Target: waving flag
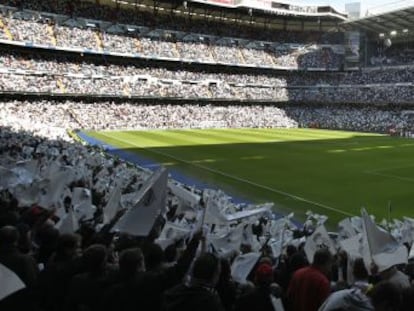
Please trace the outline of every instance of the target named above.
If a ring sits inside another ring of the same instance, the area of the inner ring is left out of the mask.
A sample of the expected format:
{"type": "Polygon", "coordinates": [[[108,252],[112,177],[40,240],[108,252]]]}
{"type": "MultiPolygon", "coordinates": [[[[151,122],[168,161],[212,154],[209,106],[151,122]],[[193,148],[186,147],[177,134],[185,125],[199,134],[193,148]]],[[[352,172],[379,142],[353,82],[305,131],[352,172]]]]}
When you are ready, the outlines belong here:
{"type": "Polygon", "coordinates": [[[0,301],[6,297],[26,287],[25,285],[19,277],[11,270],[7,268],[7,267],[0,263],[0,279],[1,283],[0,290],[0,301]]]}
{"type": "Polygon", "coordinates": [[[371,257],[374,262],[378,267],[380,272],[385,270],[395,265],[408,263],[408,252],[405,246],[399,244],[395,238],[389,233],[378,227],[363,208],[362,213],[363,225],[371,257]]]}
{"type": "Polygon", "coordinates": [[[137,193],[134,206],[123,215],[116,224],[113,229],[124,233],[126,233],[137,236],[147,236],[151,230],[158,216],[164,211],[166,206],[168,174],[166,168],[160,168],[151,176],[137,193]]]}

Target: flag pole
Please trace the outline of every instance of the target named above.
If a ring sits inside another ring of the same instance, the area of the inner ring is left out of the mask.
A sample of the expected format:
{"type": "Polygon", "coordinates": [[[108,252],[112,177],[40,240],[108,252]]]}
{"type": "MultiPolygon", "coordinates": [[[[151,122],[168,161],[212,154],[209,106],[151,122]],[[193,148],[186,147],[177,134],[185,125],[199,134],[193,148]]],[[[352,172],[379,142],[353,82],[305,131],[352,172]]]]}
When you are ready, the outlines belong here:
{"type": "Polygon", "coordinates": [[[388,221],[387,228],[390,233],[391,227],[390,227],[391,225],[391,210],[392,206],[391,205],[391,200],[388,201],[387,213],[388,217],[388,221]]]}

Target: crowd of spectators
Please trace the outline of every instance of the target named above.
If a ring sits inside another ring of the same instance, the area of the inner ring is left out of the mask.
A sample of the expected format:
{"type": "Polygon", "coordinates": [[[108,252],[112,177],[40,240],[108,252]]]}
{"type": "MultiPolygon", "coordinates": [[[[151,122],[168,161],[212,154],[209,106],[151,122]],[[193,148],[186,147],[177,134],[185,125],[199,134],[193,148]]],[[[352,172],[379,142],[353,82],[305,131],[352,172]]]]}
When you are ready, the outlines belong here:
{"type": "Polygon", "coordinates": [[[43,1],[29,0],[22,1],[18,0],[1,0],[0,3],[6,5],[23,9],[67,15],[75,18],[78,17],[109,21],[115,23],[134,25],[144,25],[150,27],[156,26],[163,29],[168,29],[206,34],[212,34],[217,36],[232,37],[243,37],[248,39],[263,40],[269,40],[275,42],[306,43],[311,42],[324,43],[342,44],[344,40],[343,33],[330,33],[315,31],[293,31],[277,30],[260,26],[251,25],[247,24],[239,25],[231,23],[221,22],[219,20],[199,19],[192,20],[178,15],[164,15],[159,12],[155,16],[152,11],[139,10],[123,5],[118,7],[105,5],[94,1],[74,0],[47,0],[43,1]]]}
{"type": "Polygon", "coordinates": [[[372,86],[346,85],[337,87],[333,86],[306,86],[302,87],[292,86],[267,86],[230,84],[223,81],[184,81],[168,80],[134,77],[85,77],[54,75],[37,75],[17,73],[2,73],[0,77],[0,91],[10,93],[59,94],[66,94],[90,96],[116,96],[146,98],[158,98],[162,97],[192,99],[196,100],[201,99],[234,100],[275,102],[292,102],[341,103],[382,104],[390,103],[395,104],[411,103],[414,95],[414,88],[411,84],[405,85],[397,85],[393,84],[372,86]]]}
{"type": "Polygon", "coordinates": [[[284,102],[289,101],[293,102],[310,101],[325,103],[410,103],[414,90],[412,83],[414,69],[408,68],[387,70],[383,69],[337,73],[283,72],[275,74],[266,74],[226,73],[220,72],[212,73],[195,70],[177,70],[160,67],[144,67],[140,65],[133,65],[123,62],[116,64],[93,60],[85,57],[74,57],[32,53],[2,52],[0,56],[0,90],[10,92],[40,92],[56,94],[65,93],[88,95],[110,95],[146,97],[156,97],[259,100],[284,102]]]}
{"type": "Polygon", "coordinates": [[[113,33],[96,28],[90,28],[80,25],[67,26],[58,24],[51,24],[50,20],[37,19],[33,16],[30,20],[4,15],[0,16],[5,27],[0,30],[1,38],[67,48],[85,48],[90,50],[133,54],[153,58],[171,58],[194,62],[205,62],[261,66],[275,68],[305,69],[314,68],[333,70],[339,70],[343,62],[343,55],[334,53],[330,47],[322,47],[314,45],[310,42],[306,45],[293,46],[279,45],[277,49],[254,44],[247,47],[238,44],[236,39],[218,44],[210,41],[205,42],[200,35],[193,36],[193,41],[182,41],[170,37],[166,38],[162,35],[158,37],[146,37],[137,33],[113,33]]]}
{"type": "Polygon", "coordinates": [[[395,43],[395,46],[392,42],[390,47],[384,47],[383,41],[373,43],[373,55],[370,57],[368,65],[373,66],[382,66],[380,67],[389,66],[402,66],[414,63],[414,51],[411,42],[407,42],[403,41],[402,43],[395,43]]]}
{"type": "Polygon", "coordinates": [[[404,109],[395,108],[389,109],[370,107],[330,107],[298,106],[252,105],[202,105],[194,103],[186,104],[167,105],[152,103],[141,104],[133,103],[94,102],[93,103],[68,101],[62,102],[45,100],[33,102],[25,101],[10,101],[0,103],[0,118],[1,124],[18,127],[19,129],[30,128],[38,129],[59,128],[55,133],[61,133],[68,128],[81,128],[99,130],[128,129],[187,128],[212,127],[216,126],[234,128],[248,127],[253,128],[277,128],[318,127],[322,128],[385,133],[392,129],[400,130],[411,129],[412,121],[409,114],[404,113],[404,109]]]}
{"type": "MultiPolygon", "coordinates": [[[[13,70],[38,71],[56,75],[61,74],[79,74],[85,76],[129,76],[146,75],[160,79],[199,81],[209,80],[224,81],[231,83],[267,86],[286,86],[345,85],[349,84],[356,85],[379,84],[412,83],[414,76],[414,71],[413,67],[378,69],[368,69],[357,71],[349,71],[336,73],[295,71],[287,71],[269,74],[249,73],[234,73],[222,71],[211,73],[197,69],[191,70],[169,69],[161,67],[147,67],[140,65],[135,65],[127,61],[122,61],[115,63],[99,61],[86,57],[66,56],[62,54],[45,54],[33,52],[25,53],[14,51],[0,51],[0,68],[13,70]]],[[[230,58],[236,57],[231,53],[230,58]]]]}

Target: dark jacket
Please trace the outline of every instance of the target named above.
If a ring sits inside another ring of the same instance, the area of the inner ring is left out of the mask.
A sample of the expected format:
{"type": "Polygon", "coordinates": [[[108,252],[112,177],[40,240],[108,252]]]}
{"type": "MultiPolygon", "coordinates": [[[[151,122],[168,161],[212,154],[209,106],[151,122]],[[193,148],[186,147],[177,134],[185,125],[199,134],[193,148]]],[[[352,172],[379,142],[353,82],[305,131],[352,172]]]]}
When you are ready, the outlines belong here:
{"type": "MultiPolygon", "coordinates": [[[[35,260],[30,256],[22,253],[16,248],[0,248],[0,262],[9,269],[13,271],[23,282],[27,287],[5,298],[0,301],[0,311],[31,309],[34,310],[32,305],[33,303],[33,294],[32,290],[38,274],[38,271],[35,260]]],[[[2,285],[0,279],[0,287],[2,285]]]]}
{"type": "Polygon", "coordinates": [[[272,306],[270,295],[271,292],[269,288],[262,288],[258,287],[252,291],[240,297],[236,302],[234,311],[248,311],[252,310],[269,311],[274,311],[273,304],[272,306]]]}
{"type": "Polygon", "coordinates": [[[5,266],[14,272],[23,282],[27,287],[33,286],[36,280],[38,273],[37,265],[34,259],[29,255],[24,254],[20,252],[17,248],[13,247],[11,248],[4,248],[0,249],[0,262],[5,266]]]}
{"type": "Polygon", "coordinates": [[[123,278],[119,282],[108,289],[104,299],[108,302],[104,304],[103,310],[109,310],[111,305],[116,306],[117,310],[128,310],[153,311],[159,311],[161,307],[161,302],[162,294],[167,290],[181,283],[193,260],[200,241],[194,238],[188,245],[183,254],[174,266],[157,271],[141,272],[130,278],[123,278]]]}
{"type": "Polygon", "coordinates": [[[114,277],[111,275],[115,273],[109,267],[102,271],[94,273],[85,273],[74,275],[70,284],[66,299],[65,309],[69,311],[83,310],[98,311],[102,310],[103,300],[102,294],[106,289],[110,287],[114,277]]]}
{"type": "Polygon", "coordinates": [[[64,306],[65,300],[72,278],[77,274],[84,272],[84,268],[80,259],[79,258],[65,260],[52,262],[46,266],[46,268],[40,273],[35,293],[38,304],[41,308],[48,310],[62,310],[64,306]]]}
{"type": "Polygon", "coordinates": [[[219,296],[212,290],[205,287],[199,286],[188,286],[183,284],[175,287],[164,294],[162,307],[162,311],[195,311],[193,310],[202,311],[224,311],[224,308],[221,303],[219,296]]]}

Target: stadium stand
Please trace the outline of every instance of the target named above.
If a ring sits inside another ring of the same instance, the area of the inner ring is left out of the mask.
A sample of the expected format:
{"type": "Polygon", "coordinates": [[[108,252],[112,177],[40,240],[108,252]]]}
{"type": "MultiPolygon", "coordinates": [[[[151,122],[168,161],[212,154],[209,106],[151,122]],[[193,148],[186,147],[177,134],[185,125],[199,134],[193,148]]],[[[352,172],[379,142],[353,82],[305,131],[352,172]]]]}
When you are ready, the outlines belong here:
{"type": "Polygon", "coordinates": [[[279,68],[302,69],[315,68],[321,70],[339,70],[342,64],[342,55],[337,53],[342,50],[340,44],[316,44],[315,40],[299,44],[288,41],[282,43],[265,41],[246,40],[235,37],[220,37],[209,34],[202,34],[150,28],[138,25],[131,26],[123,24],[108,24],[103,21],[89,20],[79,18],[73,19],[66,15],[51,16],[42,12],[24,11],[2,7],[2,14],[1,18],[3,25],[3,38],[19,43],[49,47],[54,46],[65,49],[85,49],[89,51],[116,53],[137,57],[165,59],[175,61],[195,62],[269,68],[279,68]]]}
{"type": "Polygon", "coordinates": [[[7,0],[0,3],[0,164],[0,310],[78,311],[145,310],[307,311],[350,310],[412,310],[414,270],[407,260],[414,241],[414,221],[409,218],[384,224],[389,232],[378,228],[367,213],[343,220],[333,242],[324,227],[326,216],[309,213],[303,226],[295,225],[288,216],[277,219],[268,205],[235,204],[222,191],[194,189],[169,178],[163,169],[154,173],[110,154],[106,150],[81,143],[76,129],[105,130],[207,128],[216,126],[232,128],[287,128],[310,127],[383,133],[414,131],[411,107],[414,89],[409,50],[387,49],[387,61],[380,61],[380,65],[405,65],[397,68],[361,68],[344,71],[348,53],[343,32],[327,33],[328,28],[336,27],[346,18],[329,7],[291,5],[270,1],[271,10],[247,9],[244,1],[220,0],[218,6],[209,6],[202,1],[134,1],[7,0]],[[228,21],[196,17],[204,10],[207,16],[206,4],[213,15],[221,11],[228,21]],[[234,14],[242,12],[239,23],[251,25],[245,29],[229,22],[234,14]],[[269,19],[269,14],[276,14],[264,29],[254,24],[269,19]],[[186,14],[175,14],[174,10],[185,10],[186,14]],[[140,225],[129,225],[132,220],[140,225]]]}

